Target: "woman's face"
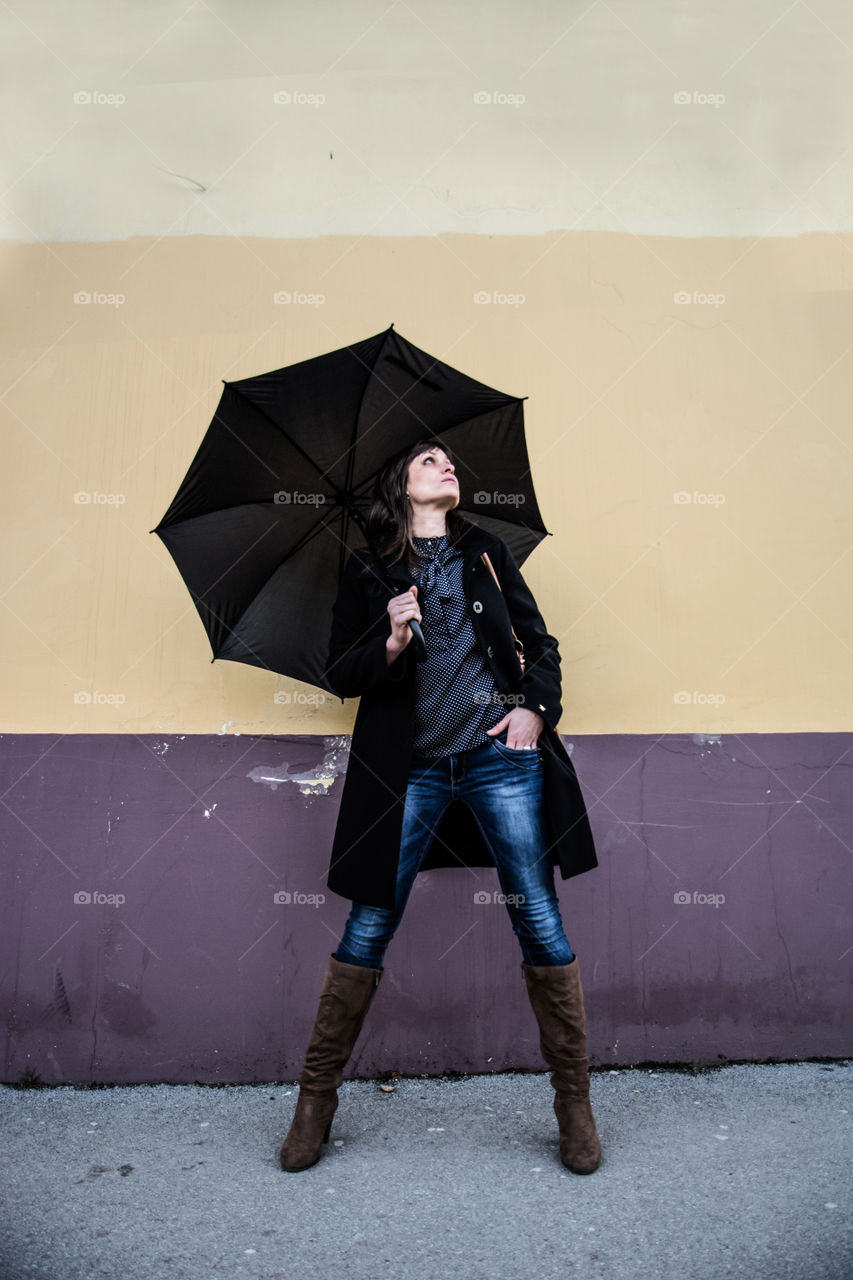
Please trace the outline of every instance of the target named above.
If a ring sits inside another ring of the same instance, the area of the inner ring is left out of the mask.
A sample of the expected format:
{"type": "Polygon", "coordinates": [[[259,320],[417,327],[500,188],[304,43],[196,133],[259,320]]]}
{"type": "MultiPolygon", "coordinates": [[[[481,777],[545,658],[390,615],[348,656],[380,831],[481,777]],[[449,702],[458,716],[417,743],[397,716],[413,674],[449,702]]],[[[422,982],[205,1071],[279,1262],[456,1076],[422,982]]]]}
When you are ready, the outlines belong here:
{"type": "Polygon", "coordinates": [[[413,505],[420,504],[450,511],[458,505],[460,498],[459,485],[455,475],[455,467],[443,450],[437,447],[420,454],[408,465],[407,494],[413,505]]]}

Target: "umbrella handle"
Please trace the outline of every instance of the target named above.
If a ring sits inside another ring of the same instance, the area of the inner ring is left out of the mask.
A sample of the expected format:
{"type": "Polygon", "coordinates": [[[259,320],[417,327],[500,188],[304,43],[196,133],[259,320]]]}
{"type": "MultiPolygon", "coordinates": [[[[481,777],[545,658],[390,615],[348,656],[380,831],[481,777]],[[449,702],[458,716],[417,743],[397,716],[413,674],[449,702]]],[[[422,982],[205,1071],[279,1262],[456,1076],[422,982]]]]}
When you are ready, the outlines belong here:
{"type": "MultiPolygon", "coordinates": [[[[413,618],[408,620],[412,633],[412,638],[410,642],[414,647],[416,661],[424,661],[427,656],[427,649],[420,624],[413,618]]],[[[386,571],[378,575],[381,581],[384,581],[386,587],[393,595],[398,593],[398,585],[392,581],[386,571]]],[[[375,547],[367,540],[376,561],[381,565],[382,560],[375,547]]]]}
{"type": "Polygon", "coordinates": [[[414,646],[416,661],[424,661],[428,653],[420,624],[413,617],[409,622],[412,633],[412,640],[410,643],[414,646]]]}

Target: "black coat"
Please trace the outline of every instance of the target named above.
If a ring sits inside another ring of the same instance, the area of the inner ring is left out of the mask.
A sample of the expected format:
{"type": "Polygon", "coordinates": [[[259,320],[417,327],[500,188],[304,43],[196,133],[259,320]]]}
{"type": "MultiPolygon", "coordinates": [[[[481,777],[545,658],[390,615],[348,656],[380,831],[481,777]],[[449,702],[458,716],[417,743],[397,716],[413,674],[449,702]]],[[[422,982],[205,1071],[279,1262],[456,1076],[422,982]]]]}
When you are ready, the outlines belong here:
{"type": "MultiPolygon", "coordinates": [[[[370,552],[363,548],[350,555],[334,608],[326,672],[330,687],[342,697],[360,697],[326,883],[331,891],[357,902],[393,909],[404,805],[412,753],[416,659],[411,641],[389,667],[386,658],[386,641],[391,632],[387,589],[372,575],[360,576],[370,552]]],[[[468,522],[458,547],[463,553],[463,585],[473,627],[501,694],[523,694],[517,704],[538,712],[546,722],[537,742],[542,749],[544,827],[549,839],[551,862],[559,867],[564,879],[596,867],[597,858],[582,792],[572,762],[555,730],[561,715],[561,675],[557,640],[548,633],[534,599],[503,540],[468,522]],[[526,670],[522,676],[511,633],[510,619],[525,648],[526,670]],[[480,557],[487,550],[500,582],[500,590],[480,557]]],[[[491,866],[495,861],[466,802],[451,801],[439,823],[422,867],[491,866]]],[[[399,562],[390,571],[401,595],[416,580],[399,562]]]]}

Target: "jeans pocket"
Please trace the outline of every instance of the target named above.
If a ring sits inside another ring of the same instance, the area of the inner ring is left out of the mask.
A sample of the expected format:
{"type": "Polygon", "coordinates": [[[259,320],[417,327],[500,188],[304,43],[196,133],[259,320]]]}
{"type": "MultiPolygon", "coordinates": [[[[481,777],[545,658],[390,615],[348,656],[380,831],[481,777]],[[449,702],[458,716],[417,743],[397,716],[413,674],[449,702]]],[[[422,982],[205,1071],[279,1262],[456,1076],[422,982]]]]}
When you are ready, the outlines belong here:
{"type": "Polygon", "coordinates": [[[534,749],[516,748],[510,748],[498,737],[492,737],[491,742],[502,758],[523,769],[533,769],[542,764],[541,749],[537,744],[534,749]]]}

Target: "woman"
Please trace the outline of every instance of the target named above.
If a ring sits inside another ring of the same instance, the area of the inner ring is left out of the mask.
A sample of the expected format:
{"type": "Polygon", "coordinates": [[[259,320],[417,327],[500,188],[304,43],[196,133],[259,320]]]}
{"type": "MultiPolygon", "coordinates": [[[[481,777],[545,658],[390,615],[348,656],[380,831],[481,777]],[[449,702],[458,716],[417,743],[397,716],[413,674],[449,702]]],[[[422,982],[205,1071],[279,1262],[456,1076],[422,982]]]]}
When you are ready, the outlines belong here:
{"type": "Polygon", "coordinates": [[[334,840],[327,885],[353,902],[337,951],[329,956],[291,1128],[280,1152],[281,1167],[291,1172],[315,1165],[328,1138],[343,1072],[381,978],[383,960],[419,871],[431,866],[495,866],[523,957],[522,972],[539,1027],[541,1051],[551,1070],[562,1162],[575,1173],[592,1173],[600,1163],[600,1146],[590,1105],[584,1010],[578,963],[564,932],[554,885],[554,863],[566,879],[598,864],[575,771],[555,729],[561,715],[559,650],[505,544],[458,515],[460,493],[454,458],[442,443],[424,439],[387,462],[377,477],[367,530],[400,590],[389,599],[366,548],[351,554],[334,609],[327,667],[328,683],[343,697],[361,697],[334,840]],[[415,659],[409,619],[421,622],[428,652],[425,662],[415,659]],[[525,648],[523,669],[515,650],[513,627],[525,648]]]}

